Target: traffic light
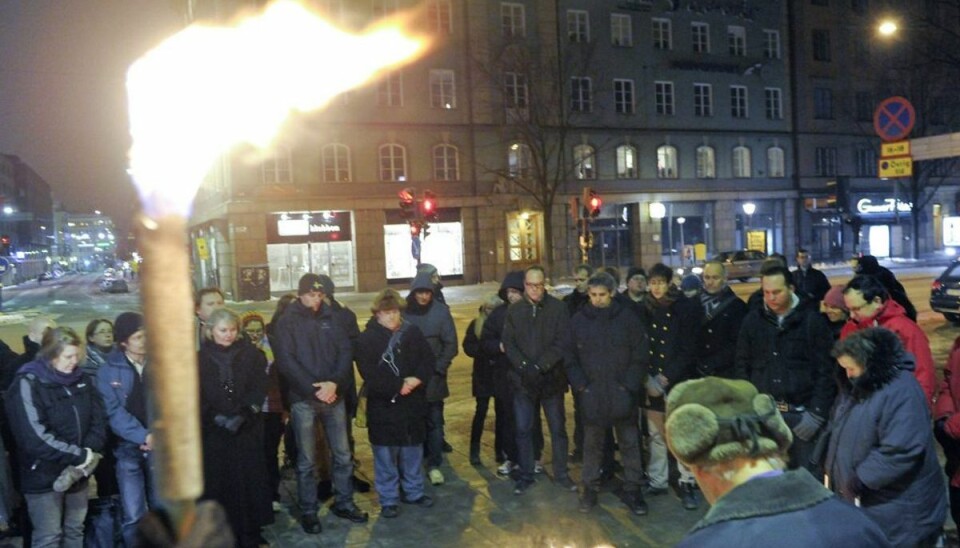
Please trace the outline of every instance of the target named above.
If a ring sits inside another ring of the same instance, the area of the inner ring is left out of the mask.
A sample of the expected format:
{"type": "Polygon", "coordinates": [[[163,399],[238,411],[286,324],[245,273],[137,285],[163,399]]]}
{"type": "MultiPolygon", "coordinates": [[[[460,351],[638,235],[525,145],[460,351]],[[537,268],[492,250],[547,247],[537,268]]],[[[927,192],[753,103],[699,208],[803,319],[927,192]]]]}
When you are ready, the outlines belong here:
{"type": "Polygon", "coordinates": [[[425,190],[423,196],[423,198],[420,205],[422,218],[427,221],[438,221],[438,215],[436,195],[431,190],[425,190]]]}
{"type": "Polygon", "coordinates": [[[832,201],[839,213],[845,213],[849,211],[849,176],[837,176],[834,181],[827,181],[827,186],[831,194],[828,198],[828,203],[832,201]]]}
{"type": "Polygon", "coordinates": [[[405,188],[398,193],[399,199],[399,205],[401,209],[401,217],[408,220],[416,218],[416,214],[415,191],[410,188],[405,188]]]}
{"type": "Polygon", "coordinates": [[[602,204],[602,200],[598,194],[591,189],[590,191],[589,198],[587,204],[587,208],[589,212],[589,218],[596,218],[599,216],[602,204]]]}
{"type": "Polygon", "coordinates": [[[0,238],[0,254],[6,256],[10,256],[10,248],[11,240],[8,234],[3,234],[0,238]]]}

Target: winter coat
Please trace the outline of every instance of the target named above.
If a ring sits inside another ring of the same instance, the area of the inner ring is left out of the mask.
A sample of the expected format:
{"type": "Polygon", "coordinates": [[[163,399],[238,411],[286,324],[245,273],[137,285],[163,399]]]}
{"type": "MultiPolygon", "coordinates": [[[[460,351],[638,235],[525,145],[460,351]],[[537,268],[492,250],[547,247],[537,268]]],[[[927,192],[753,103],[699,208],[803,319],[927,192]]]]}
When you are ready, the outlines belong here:
{"type": "Polygon", "coordinates": [[[499,398],[512,399],[513,391],[513,381],[510,376],[512,366],[506,353],[500,349],[503,331],[509,304],[505,302],[490,313],[484,323],[480,339],[481,350],[485,355],[494,357],[491,363],[492,370],[493,396],[499,398]]]}
{"type": "MultiPolygon", "coordinates": [[[[111,430],[119,437],[122,443],[139,446],[145,443],[149,429],[127,409],[127,401],[134,387],[134,377],[137,373],[133,366],[128,361],[122,350],[115,348],[107,357],[106,363],[98,370],[96,378],[96,386],[103,399],[111,430]]],[[[143,375],[146,377],[146,367],[143,375]]]]}
{"type": "MultiPolygon", "coordinates": [[[[351,344],[351,359],[355,362],[357,353],[357,343],[360,333],[356,314],[349,308],[343,305],[331,296],[329,296],[330,302],[330,306],[334,319],[337,324],[347,335],[351,344]]],[[[355,412],[358,396],[356,384],[356,378],[353,363],[351,363],[345,384],[341,387],[338,387],[338,392],[343,394],[346,405],[349,413],[355,412]]]]}
{"type": "Polygon", "coordinates": [[[799,267],[791,272],[794,286],[796,294],[802,298],[806,298],[816,302],[820,302],[832,286],[823,272],[811,266],[805,270],[799,267]]]}
{"type": "Polygon", "coordinates": [[[235,535],[240,538],[245,530],[257,530],[262,526],[273,522],[273,514],[269,496],[266,461],[264,449],[262,418],[260,411],[265,398],[268,379],[266,358],[262,351],[242,336],[227,347],[221,346],[210,340],[203,340],[198,355],[198,366],[204,481],[204,499],[215,500],[223,506],[235,535]],[[230,417],[243,416],[243,423],[235,433],[216,423],[216,416],[230,417]]]}
{"type": "Polygon", "coordinates": [[[433,374],[426,384],[426,397],[429,402],[440,402],[450,395],[447,379],[447,374],[453,359],[459,353],[456,329],[449,308],[443,303],[433,300],[426,306],[421,306],[416,302],[414,294],[417,290],[428,289],[433,291],[433,285],[430,281],[430,275],[420,271],[414,279],[407,297],[407,307],[403,313],[403,319],[417,326],[427,341],[435,357],[433,374]]]}
{"type": "Polygon", "coordinates": [[[657,301],[649,292],[645,298],[641,310],[642,322],[650,341],[649,351],[650,361],[649,376],[664,375],[672,386],[694,377],[696,373],[698,351],[701,345],[700,339],[703,311],[698,300],[685,297],[677,288],[671,286],[663,301],[657,301]]]}
{"type": "Polygon", "coordinates": [[[874,363],[870,363],[863,374],[851,382],[840,369],[838,373],[840,389],[829,426],[829,442],[824,470],[829,474],[831,487],[842,498],[852,502],[859,495],[861,509],[881,527],[894,546],[912,546],[939,530],[943,526],[947,509],[946,491],[930,426],[931,419],[923,392],[911,373],[913,366],[911,357],[895,346],[878,344],[874,363]]]}
{"type": "Polygon", "coordinates": [[[781,324],[777,316],[764,305],[762,309],[750,311],[742,323],[736,351],[734,377],[751,381],[761,393],[768,393],[776,400],[797,406],[805,406],[807,410],[822,418],[826,418],[835,398],[836,390],[833,374],[837,364],[830,355],[833,339],[826,321],[818,311],[817,303],[801,300],[796,307],[784,317],[781,324]]]}
{"type": "Polygon", "coordinates": [[[636,417],[640,400],[640,391],[645,381],[649,359],[649,343],[641,322],[632,311],[617,301],[613,301],[607,308],[597,308],[589,304],[573,317],[570,324],[572,350],[565,364],[567,376],[573,389],[579,394],[579,407],[585,423],[603,425],[636,417]]]}
{"type": "MultiPolygon", "coordinates": [[[[87,458],[86,448],[102,454],[106,438],[107,421],[101,397],[93,383],[93,378],[78,369],[71,375],[65,376],[55,371],[49,362],[39,359],[25,365],[15,377],[5,397],[5,407],[11,430],[15,438],[20,468],[21,492],[27,494],[52,492],[54,482],[67,465],[81,465],[87,458]]],[[[86,489],[87,481],[76,484],[76,489],[86,489]]]]}
{"type": "Polygon", "coordinates": [[[914,373],[925,395],[928,405],[932,410],[933,398],[936,392],[936,374],[928,338],[919,326],[913,321],[909,319],[900,304],[890,298],[883,304],[874,317],[860,322],[851,317],[841,330],[841,340],[855,332],[872,327],[883,327],[897,334],[905,350],[914,356],[916,365],[914,373]]]}
{"type": "Polygon", "coordinates": [[[367,390],[367,420],[369,440],[372,445],[387,446],[420,446],[426,439],[426,421],[428,405],[426,395],[426,383],[434,374],[435,359],[427,341],[417,326],[405,321],[399,343],[394,352],[394,363],[398,370],[396,374],[382,358],[393,333],[372,318],[359,338],[358,366],[367,390]],[[413,376],[424,382],[406,396],[399,395],[404,378],[413,376]]]}
{"type": "Polygon", "coordinates": [[[907,295],[905,289],[890,270],[880,265],[876,257],[869,255],[864,255],[859,258],[855,271],[858,274],[870,275],[877,279],[887,290],[891,298],[902,306],[908,318],[913,321],[917,321],[917,311],[907,295]]]}
{"type": "Polygon", "coordinates": [[[21,367],[35,360],[40,347],[39,343],[34,342],[25,334],[22,339],[24,350],[23,354],[13,357],[4,365],[8,365],[0,373],[0,391],[6,391],[10,386],[14,377],[18,372],[21,367]]]}
{"type": "Polygon", "coordinates": [[[586,292],[580,293],[576,288],[571,292],[563,297],[562,301],[567,308],[568,313],[571,318],[591,302],[588,295],[586,292]]]}
{"type": "Polygon", "coordinates": [[[775,546],[779,548],[842,547],[851,548],[879,548],[892,547],[881,528],[852,505],[835,496],[805,470],[796,470],[769,477],[755,477],[735,487],[719,498],[710,508],[706,514],[676,547],[681,548],[719,548],[765,546],[775,546]]]}
{"type": "Polygon", "coordinates": [[[350,339],[338,324],[329,306],[324,305],[315,313],[297,300],[289,304],[282,315],[274,332],[275,344],[273,348],[279,373],[284,379],[290,404],[302,401],[316,401],[314,382],[336,382],[339,396],[341,388],[347,386],[348,377],[352,372],[352,351],[350,339]]]}
{"type": "Polygon", "coordinates": [[[474,398],[488,398],[495,396],[495,372],[499,355],[499,351],[494,355],[488,355],[483,351],[479,337],[476,332],[476,318],[469,325],[464,336],[462,345],[465,354],[473,359],[472,380],[472,394],[474,398]]]}
{"type": "Polygon", "coordinates": [[[701,344],[698,355],[697,371],[700,376],[716,376],[729,378],[733,376],[737,342],[742,322],[747,313],[747,305],[726,285],[720,292],[717,306],[708,313],[702,304],[712,296],[704,291],[700,296],[700,304],[704,311],[703,322],[701,330],[701,344]]]}
{"type": "Polygon", "coordinates": [[[567,309],[561,301],[545,293],[539,302],[533,303],[526,297],[508,306],[502,336],[502,342],[511,365],[508,375],[512,389],[521,391],[532,398],[549,398],[561,395],[567,391],[567,382],[563,362],[568,353],[567,340],[569,333],[569,318],[567,309]],[[527,373],[535,366],[540,370],[539,376],[527,373]]]}
{"type": "MultiPolygon", "coordinates": [[[[960,438],[960,336],[954,342],[948,357],[943,373],[944,377],[940,387],[940,392],[936,400],[934,414],[934,420],[944,420],[943,427],[943,434],[954,440],[950,445],[956,447],[960,438]]],[[[948,472],[950,476],[950,486],[960,489],[960,467],[952,467],[948,472]]],[[[952,455],[947,453],[948,463],[960,459],[960,454],[952,455]]]]}

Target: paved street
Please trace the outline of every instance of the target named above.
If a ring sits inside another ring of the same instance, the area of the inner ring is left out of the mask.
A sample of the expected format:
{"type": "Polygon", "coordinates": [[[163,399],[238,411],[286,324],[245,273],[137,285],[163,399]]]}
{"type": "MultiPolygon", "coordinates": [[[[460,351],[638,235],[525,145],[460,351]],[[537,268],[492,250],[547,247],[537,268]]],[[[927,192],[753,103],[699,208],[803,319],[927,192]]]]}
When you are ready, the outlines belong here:
{"type": "MultiPolygon", "coordinates": [[[[604,491],[598,507],[589,515],[578,513],[576,495],[554,486],[547,474],[538,476],[538,484],[522,497],[513,496],[511,482],[498,478],[494,472],[492,409],[483,441],[483,468],[468,465],[469,432],[474,403],[470,390],[471,360],[461,353],[455,360],[450,373],[451,396],[446,403],[447,437],[455,449],[442,469],[448,481],[444,486],[427,488],[438,504],[432,509],[403,506],[399,519],[379,519],[375,494],[357,494],[357,503],[372,515],[369,524],[357,526],[331,515],[326,508],[320,512],[325,532],[317,537],[304,534],[296,521],[295,482],[290,475],[284,482],[283,511],[275,515],[277,521],[264,534],[273,546],[292,547],[321,546],[639,546],[673,546],[706,510],[705,504],[697,511],[684,511],[673,494],[648,498],[651,513],[644,517],[634,517],[612,492],[604,491]]],[[[77,280],[61,287],[49,286],[5,290],[5,310],[12,323],[0,321],[0,337],[19,351],[24,320],[41,313],[50,313],[62,323],[80,330],[94,314],[110,317],[135,304],[135,294],[128,296],[102,296],[83,289],[90,280],[77,280]],[[7,310],[6,303],[17,309],[17,291],[52,292],[55,296],[48,306],[29,306],[25,297],[19,310],[7,310]]],[[[928,309],[929,284],[941,267],[896,271],[920,313],[920,323],[930,337],[936,363],[942,364],[953,340],[960,332],[928,309]]],[[[475,286],[451,287],[444,290],[454,316],[460,339],[484,295],[497,290],[498,284],[483,284],[475,286]]],[[[372,463],[364,429],[356,431],[360,475],[372,480],[372,463]]],[[[364,324],[372,294],[346,294],[338,297],[356,311],[364,324]]],[[[272,302],[260,303],[229,303],[238,310],[256,309],[270,315],[272,302]]],[[[758,287],[758,282],[731,284],[740,296],[746,296],[758,287]]],[[[834,284],[850,278],[845,269],[830,271],[834,284]]],[[[568,398],[568,431],[572,433],[572,406],[568,398]]],[[[549,472],[549,435],[544,453],[549,472]]],[[[579,465],[571,466],[573,478],[579,478],[579,465]]]]}

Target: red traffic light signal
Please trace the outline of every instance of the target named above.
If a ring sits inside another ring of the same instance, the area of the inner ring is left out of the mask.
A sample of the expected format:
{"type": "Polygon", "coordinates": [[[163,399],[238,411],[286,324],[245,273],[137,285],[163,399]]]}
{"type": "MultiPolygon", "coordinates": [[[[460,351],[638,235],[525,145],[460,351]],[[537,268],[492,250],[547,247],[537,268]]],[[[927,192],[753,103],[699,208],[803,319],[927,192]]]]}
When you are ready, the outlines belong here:
{"type": "Polygon", "coordinates": [[[399,200],[399,205],[401,209],[402,218],[409,219],[416,217],[415,192],[412,188],[406,188],[398,192],[399,200]]]}
{"type": "Polygon", "coordinates": [[[427,221],[436,221],[438,218],[438,212],[436,195],[431,190],[425,190],[420,206],[421,217],[427,221]]]}
{"type": "Polygon", "coordinates": [[[599,216],[602,204],[602,200],[599,195],[591,189],[589,199],[587,204],[590,218],[595,218],[599,216]]]}

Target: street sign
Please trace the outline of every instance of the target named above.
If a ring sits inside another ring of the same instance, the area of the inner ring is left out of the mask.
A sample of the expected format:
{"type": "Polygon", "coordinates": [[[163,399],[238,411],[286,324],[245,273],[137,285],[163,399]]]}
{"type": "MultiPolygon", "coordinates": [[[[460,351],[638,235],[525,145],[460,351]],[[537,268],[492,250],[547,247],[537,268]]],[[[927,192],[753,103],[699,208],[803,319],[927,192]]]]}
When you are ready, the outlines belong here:
{"type": "Polygon", "coordinates": [[[881,157],[886,158],[906,156],[910,156],[910,141],[896,141],[898,142],[884,143],[881,144],[881,157]]]}
{"type": "Polygon", "coordinates": [[[889,142],[897,141],[905,139],[913,128],[916,120],[914,108],[908,100],[902,97],[895,96],[883,100],[877,108],[874,114],[874,128],[882,140],[889,142]]]}
{"type": "Polygon", "coordinates": [[[908,157],[902,158],[894,158],[880,159],[878,162],[878,176],[881,178],[886,178],[909,177],[913,175],[912,162],[912,158],[908,157]]]}

